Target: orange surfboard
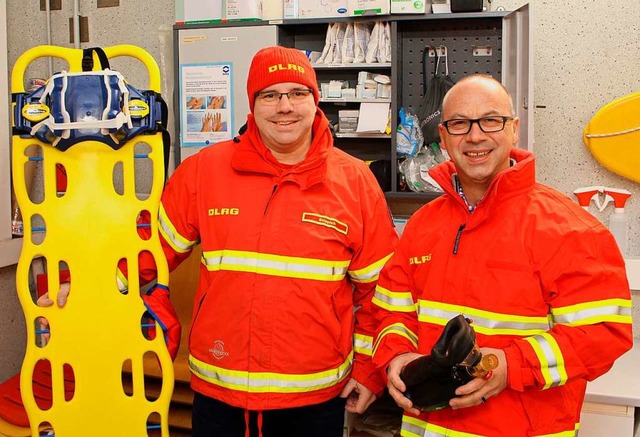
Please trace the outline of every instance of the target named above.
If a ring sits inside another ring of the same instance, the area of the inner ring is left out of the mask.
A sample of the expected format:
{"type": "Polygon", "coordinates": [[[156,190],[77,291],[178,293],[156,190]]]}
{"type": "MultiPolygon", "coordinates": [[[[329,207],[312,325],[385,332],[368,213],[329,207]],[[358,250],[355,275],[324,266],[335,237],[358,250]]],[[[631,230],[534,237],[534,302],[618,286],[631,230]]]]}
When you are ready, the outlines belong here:
{"type": "Polygon", "coordinates": [[[603,106],[591,119],[585,128],[583,134],[584,143],[596,160],[607,169],[619,175],[640,183],[640,91],[617,99],[603,106]]]}

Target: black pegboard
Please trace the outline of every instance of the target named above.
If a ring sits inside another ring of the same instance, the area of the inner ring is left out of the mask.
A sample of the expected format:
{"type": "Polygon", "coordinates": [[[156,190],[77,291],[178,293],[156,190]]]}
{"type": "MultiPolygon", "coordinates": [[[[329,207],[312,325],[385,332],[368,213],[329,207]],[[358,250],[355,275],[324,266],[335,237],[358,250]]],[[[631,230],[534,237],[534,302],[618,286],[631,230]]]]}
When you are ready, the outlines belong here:
{"type": "MultiPolygon", "coordinates": [[[[398,49],[402,63],[399,68],[401,80],[398,84],[400,99],[398,105],[416,113],[423,98],[423,51],[426,46],[436,47],[441,46],[447,47],[449,74],[454,81],[469,74],[478,73],[488,74],[501,81],[502,57],[502,18],[489,18],[469,20],[445,20],[439,21],[431,20],[398,22],[398,49]],[[474,47],[491,47],[491,56],[474,56],[474,47]]],[[[428,57],[428,72],[433,72],[435,57],[428,57]]],[[[438,74],[444,74],[444,69],[442,64],[438,74]]]]}

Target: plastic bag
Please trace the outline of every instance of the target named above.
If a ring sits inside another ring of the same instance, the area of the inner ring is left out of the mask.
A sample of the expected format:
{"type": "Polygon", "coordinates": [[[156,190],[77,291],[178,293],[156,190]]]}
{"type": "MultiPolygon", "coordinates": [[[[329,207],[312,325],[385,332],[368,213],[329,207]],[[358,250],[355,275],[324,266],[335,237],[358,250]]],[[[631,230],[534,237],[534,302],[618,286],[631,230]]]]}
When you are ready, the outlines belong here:
{"type": "Polygon", "coordinates": [[[439,142],[440,138],[438,130],[438,125],[440,122],[442,110],[442,102],[445,95],[450,88],[455,84],[449,75],[446,51],[446,47],[442,46],[435,48],[437,55],[433,74],[429,75],[426,70],[428,65],[428,52],[431,47],[427,46],[424,50],[423,55],[423,76],[424,84],[423,88],[424,94],[418,113],[425,143],[439,142]],[[445,75],[439,74],[438,70],[441,60],[444,60],[445,66],[445,75]]]}
{"type": "Polygon", "coordinates": [[[335,39],[335,43],[333,53],[333,58],[331,63],[338,64],[343,63],[343,58],[342,58],[344,39],[347,27],[347,23],[337,23],[334,25],[335,39]]]}
{"type": "Polygon", "coordinates": [[[322,52],[320,56],[317,61],[318,64],[328,64],[332,63],[335,43],[335,24],[328,24],[325,40],[325,44],[322,52]]]}
{"type": "Polygon", "coordinates": [[[391,62],[391,32],[389,23],[385,21],[382,25],[379,31],[378,38],[379,36],[378,51],[376,57],[377,62],[382,63],[386,63],[391,62]]]}
{"type": "Polygon", "coordinates": [[[429,176],[428,171],[431,167],[437,165],[435,158],[429,153],[420,153],[414,157],[409,157],[407,158],[399,164],[399,170],[403,175],[406,182],[411,191],[418,192],[441,192],[442,190],[440,186],[429,176]]]}
{"type": "Polygon", "coordinates": [[[416,155],[423,143],[422,131],[419,127],[419,121],[416,115],[408,112],[402,107],[399,111],[399,121],[396,134],[397,150],[397,154],[411,157],[416,155]]]}
{"type": "Polygon", "coordinates": [[[370,34],[369,27],[365,23],[357,22],[354,25],[354,56],[353,63],[361,63],[365,62],[366,53],[369,42],[370,34]]]}
{"type": "Polygon", "coordinates": [[[343,39],[342,46],[342,63],[353,63],[355,55],[355,44],[354,25],[352,22],[348,22],[346,27],[343,39]]]}
{"type": "Polygon", "coordinates": [[[379,41],[380,37],[379,35],[382,30],[382,23],[378,20],[374,25],[369,40],[365,57],[365,63],[374,63],[377,59],[378,52],[379,48],[379,41]]]}

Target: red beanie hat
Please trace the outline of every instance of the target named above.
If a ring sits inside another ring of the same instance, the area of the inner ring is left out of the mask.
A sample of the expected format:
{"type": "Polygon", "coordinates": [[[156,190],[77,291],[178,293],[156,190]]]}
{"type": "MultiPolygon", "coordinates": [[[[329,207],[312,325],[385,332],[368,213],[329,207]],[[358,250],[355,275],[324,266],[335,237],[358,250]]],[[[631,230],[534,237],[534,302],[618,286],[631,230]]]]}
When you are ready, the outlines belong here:
{"type": "Polygon", "coordinates": [[[319,98],[319,91],[315,72],[306,55],[300,50],[292,48],[287,48],[279,46],[272,46],[259,50],[252,60],[248,75],[247,88],[250,109],[253,113],[255,94],[275,84],[289,82],[298,83],[306,86],[313,90],[314,99],[316,104],[318,104],[319,98]]]}

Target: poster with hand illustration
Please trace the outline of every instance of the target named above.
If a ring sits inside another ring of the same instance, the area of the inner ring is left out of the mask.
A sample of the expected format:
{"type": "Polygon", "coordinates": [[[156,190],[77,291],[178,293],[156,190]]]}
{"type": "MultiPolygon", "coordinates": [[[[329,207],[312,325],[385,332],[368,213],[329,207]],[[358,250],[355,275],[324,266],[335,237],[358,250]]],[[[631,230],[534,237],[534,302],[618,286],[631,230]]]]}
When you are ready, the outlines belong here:
{"type": "Polygon", "coordinates": [[[180,109],[183,129],[181,133],[183,147],[208,145],[232,138],[233,129],[232,110],[232,76],[230,63],[216,63],[212,64],[182,65],[180,69],[180,97],[182,104],[180,109]]]}

